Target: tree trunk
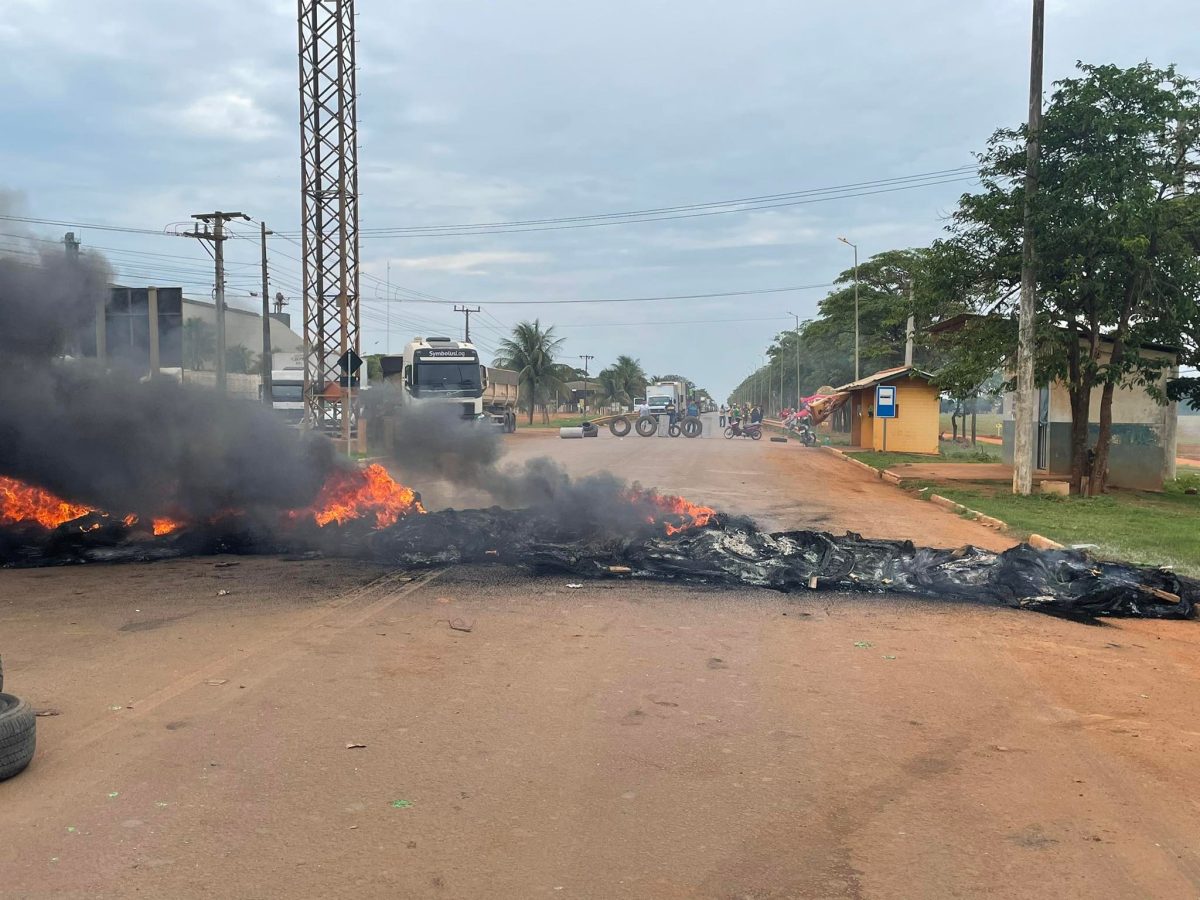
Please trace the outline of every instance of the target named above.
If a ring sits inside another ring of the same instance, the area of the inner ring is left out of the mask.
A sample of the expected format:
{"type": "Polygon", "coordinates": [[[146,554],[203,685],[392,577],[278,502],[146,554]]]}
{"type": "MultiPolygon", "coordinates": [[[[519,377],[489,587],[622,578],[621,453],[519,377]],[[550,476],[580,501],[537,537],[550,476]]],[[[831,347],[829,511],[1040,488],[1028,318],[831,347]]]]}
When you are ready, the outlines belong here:
{"type": "Polygon", "coordinates": [[[1112,401],[1124,361],[1126,347],[1125,338],[1140,290],[1140,277],[1135,274],[1128,284],[1113,340],[1108,366],[1108,373],[1102,393],[1097,441],[1093,462],[1092,479],[1095,494],[1103,493],[1107,489],[1108,465],[1112,426],[1112,401]]]}
{"type": "Polygon", "coordinates": [[[955,399],[955,404],[951,414],[952,436],[952,441],[957,443],[958,437],[958,418],[960,410],[960,403],[955,399]]]}
{"type": "Polygon", "coordinates": [[[971,447],[977,447],[977,433],[978,397],[972,399],[971,420],[971,447]]]}
{"type": "Polygon", "coordinates": [[[1106,492],[1108,463],[1112,426],[1112,401],[1116,386],[1114,382],[1109,381],[1104,384],[1101,399],[1097,441],[1091,475],[1092,493],[1099,494],[1106,492]]]}
{"type": "Polygon", "coordinates": [[[534,420],[536,396],[537,392],[537,384],[535,380],[530,380],[530,391],[528,413],[528,425],[532,426],[534,420]]]}

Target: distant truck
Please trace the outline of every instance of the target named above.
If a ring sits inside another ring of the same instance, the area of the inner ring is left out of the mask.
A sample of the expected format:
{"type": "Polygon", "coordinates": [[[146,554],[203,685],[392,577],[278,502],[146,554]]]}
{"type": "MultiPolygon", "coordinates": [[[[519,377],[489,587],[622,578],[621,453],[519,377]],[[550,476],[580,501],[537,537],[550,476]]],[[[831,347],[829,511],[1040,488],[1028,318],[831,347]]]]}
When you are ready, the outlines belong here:
{"type": "Polygon", "coordinates": [[[402,355],[381,357],[380,361],[384,382],[398,387],[401,407],[408,402],[431,401],[458,407],[463,420],[485,419],[511,433],[517,429],[518,374],[507,370],[490,368],[480,363],[478,351],[473,344],[439,336],[415,337],[405,346],[402,355]]]}
{"type": "Polygon", "coordinates": [[[673,381],[648,384],[646,391],[646,401],[651,413],[656,414],[665,413],[668,404],[674,404],[676,410],[681,416],[686,408],[686,391],[683,382],[673,381]]]}
{"type": "MultiPolygon", "coordinates": [[[[299,426],[303,421],[305,414],[304,389],[304,372],[302,368],[273,370],[271,379],[272,387],[271,408],[280,419],[289,425],[299,426]]],[[[260,401],[263,389],[260,385],[260,401]]]]}

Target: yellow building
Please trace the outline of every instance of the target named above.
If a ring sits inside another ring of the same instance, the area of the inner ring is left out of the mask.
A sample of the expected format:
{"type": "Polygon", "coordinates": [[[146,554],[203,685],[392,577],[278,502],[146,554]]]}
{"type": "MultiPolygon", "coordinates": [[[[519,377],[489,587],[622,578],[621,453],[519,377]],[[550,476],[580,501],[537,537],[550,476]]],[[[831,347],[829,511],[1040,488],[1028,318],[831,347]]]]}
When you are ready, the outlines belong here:
{"type": "Polygon", "coordinates": [[[881,451],[915,453],[936,455],[939,451],[940,413],[940,392],[932,383],[932,376],[913,367],[900,367],[881,371],[837,388],[838,393],[849,393],[850,445],[881,451]],[[875,415],[876,392],[879,386],[895,387],[895,418],[880,418],[875,415]]]}

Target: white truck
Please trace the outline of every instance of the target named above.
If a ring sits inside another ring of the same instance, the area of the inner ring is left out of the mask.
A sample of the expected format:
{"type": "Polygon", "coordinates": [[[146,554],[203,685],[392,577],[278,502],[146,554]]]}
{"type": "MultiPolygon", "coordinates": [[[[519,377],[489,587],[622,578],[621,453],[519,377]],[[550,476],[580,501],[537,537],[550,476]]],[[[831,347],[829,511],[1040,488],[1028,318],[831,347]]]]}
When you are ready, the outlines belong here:
{"type": "Polygon", "coordinates": [[[380,361],[384,382],[398,386],[401,405],[410,401],[433,401],[459,406],[463,420],[485,419],[509,432],[516,431],[518,394],[517,373],[488,367],[480,363],[478,351],[472,343],[438,336],[415,337],[405,347],[401,356],[382,356],[380,361]]]}
{"type": "Polygon", "coordinates": [[[648,385],[646,391],[646,401],[651,413],[655,415],[665,413],[668,405],[672,403],[681,418],[686,409],[686,388],[682,382],[670,381],[648,385]]]}
{"type": "MultiPolygon", "coordinates": [[[[271,407],[277,416],[288,425],[300,426],[305,416],[304,387],[304,372],[302,368],[287,368],[279,370],[272,370],[271,381],[272,388],[271,407]]],[[[260,385],[260,400],[263,389],[260,385]]]]}

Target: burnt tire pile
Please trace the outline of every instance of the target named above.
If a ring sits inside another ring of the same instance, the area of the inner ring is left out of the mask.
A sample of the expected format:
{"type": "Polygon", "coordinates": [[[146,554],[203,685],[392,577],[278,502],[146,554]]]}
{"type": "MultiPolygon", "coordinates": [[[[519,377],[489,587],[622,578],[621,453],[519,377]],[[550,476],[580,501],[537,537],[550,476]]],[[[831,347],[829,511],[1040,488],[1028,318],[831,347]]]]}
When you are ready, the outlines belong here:
{"type": "MultiPolygon", "coordinates": [[[[10,694],[0,693],[0,782],[25,770],[34,755],[36,740],[36,721],[34,712],[27,702],[10,694]]],[[[0,662],[0,691],[3,687],[3,670],[0,662]]]]}

